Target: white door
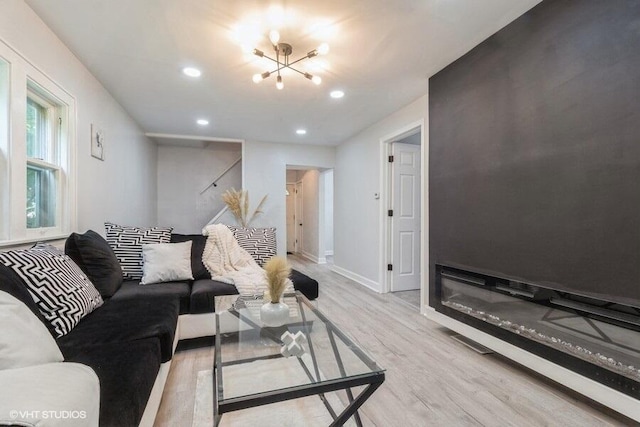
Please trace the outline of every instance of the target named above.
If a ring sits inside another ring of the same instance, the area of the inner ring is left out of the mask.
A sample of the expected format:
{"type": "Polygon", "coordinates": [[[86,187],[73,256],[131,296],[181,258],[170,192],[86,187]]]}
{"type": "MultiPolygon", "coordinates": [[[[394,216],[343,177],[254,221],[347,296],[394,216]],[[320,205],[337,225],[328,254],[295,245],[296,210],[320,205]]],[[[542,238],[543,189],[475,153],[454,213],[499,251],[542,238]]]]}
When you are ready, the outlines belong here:
{"type": "Polygon", "coordinates": [[[391,291],[400,291],[420,289],[420,233],[421,197],[420,190],[421,170],[420,157],[421,149],[420,145],[401,143],[392,143],[393,162],[391,163],[392,173],[392,204],[393,214],[391,218],[392,242],[392,268],[391,291]]]}
{"type": "Polygon", "coordinates": [[[303,187],[301,181],[295,184],[295,252],[302,252],[303,236],[303,221],[302,223],[303,215],[303,187]]]}
{"type": "Polygon", "coordinates": [[[286,189],[287,193],[286,198],[286,219],[287,241],[287,252],[295,252],[295,231],[296,227],[295,222],[295,184],[286,184],[286,189]]]}

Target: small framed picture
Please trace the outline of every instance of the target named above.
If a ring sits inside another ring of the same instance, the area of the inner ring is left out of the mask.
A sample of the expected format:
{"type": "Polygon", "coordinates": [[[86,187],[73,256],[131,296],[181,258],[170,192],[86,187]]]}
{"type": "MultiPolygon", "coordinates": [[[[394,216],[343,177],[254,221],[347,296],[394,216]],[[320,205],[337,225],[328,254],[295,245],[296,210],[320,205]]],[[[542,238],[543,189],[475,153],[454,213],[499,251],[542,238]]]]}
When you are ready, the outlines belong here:
{"type": "Polygon", "coordinates": [[[95,124],[91,124],[91,155],[95,158],[104,161],[104,147],[105,135],[103,129],[95,124]]]}

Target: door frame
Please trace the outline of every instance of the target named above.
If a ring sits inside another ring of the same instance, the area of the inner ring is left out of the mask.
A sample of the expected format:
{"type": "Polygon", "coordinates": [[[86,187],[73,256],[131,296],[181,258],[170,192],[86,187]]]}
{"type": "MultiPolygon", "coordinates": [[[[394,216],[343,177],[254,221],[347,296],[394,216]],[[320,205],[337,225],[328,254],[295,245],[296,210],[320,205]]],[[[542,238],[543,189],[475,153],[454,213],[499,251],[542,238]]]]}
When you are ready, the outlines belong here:
{"type": "Polygon", "coordinates": [[[303,238],[304,233],[301,225],[299,225],[303,220],[303,195],[304,189],[302,180],[300,180],[295,183],[294,189],[295,187],[294,212],[295,210],[295,229],[294,233],[295,237],[295,246],[294,244],[296,254],[302,254],[303,238]]]}
{"type": "Polygon", "coordinates": [[[425,123],[424,118],[399,128],[392,133],[380,139],[380,193],[379,266],[380,288],[382,293],[388,293],[391,289],[391,272],[387,270],[387,265],[392,258],[392,248],[391,221],[387,215],[392,203],[392,185],[391,166],[387,159],[391,152],[391,144],[407,136],[420,132],[421,136],[421,177],[420,181],[421,203],[420,211],[421,215],[421,230],[420,249],[421,253],[420,266],[421,270],[420,291],[421,311],[423,311],[428,293],[427,285],[428,281],[428,219],[428,152],[427,139],[425,135],[425,123]]]}
{"type": "Polygon", "coordinates": [[[290,187],[292,188],[292,191],[286,196],[285,207],[286,212],[285,213],[287,221],[286,222],[286,248],[287,252],[295,253],[296,226],[295,221],[295,209],[296,199],[295,194],[296,182],[286,182],[286,188],[288,192],[290,187]],[[291,200],[293,212],[294,220],[292,225],[293,229],[291,233],[289,233],[289,226],[288,215],[289,213],[287,207],[290,199],[291,200]],[[290,252],[289,248],[289,239],[292,238],[293,242],[292,247],[290,252]]]}

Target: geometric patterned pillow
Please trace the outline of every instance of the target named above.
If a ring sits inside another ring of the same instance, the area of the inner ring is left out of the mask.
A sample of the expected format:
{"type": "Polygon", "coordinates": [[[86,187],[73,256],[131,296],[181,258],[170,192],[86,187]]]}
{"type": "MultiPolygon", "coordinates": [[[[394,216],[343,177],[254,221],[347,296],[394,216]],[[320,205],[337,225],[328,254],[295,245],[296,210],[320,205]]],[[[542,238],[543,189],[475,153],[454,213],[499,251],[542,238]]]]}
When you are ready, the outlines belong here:
{"type": "Polygon", "coordinates": [[[32,249],[0,252],[0,262],[14,271],[27,285],[30,293],[44,317],[52,326],[58,338],[70,332],[82,318],[104,303],[98,291],[82,271],[63,251],[50,245],[38,242],[32,249]]]}
{"type": "Polygon", "coordinates": [[[258,265],[262,266],[270,259],[276,255],[276,228],[272,227],[264,228],[249,228],[226,225],[232,232],[239,245],[249,253],[254,259],[258,265]]]}
{"type": "Polygon", "coordinates": [[[113,250],[121,266],[124,280],[140,280],[143,275],[143,269],[142,244],[169,243],[171,238],[172,227],[152,227],[148,228],[138,227],[122,226],[105,222],[106,239],[113,250]]]}

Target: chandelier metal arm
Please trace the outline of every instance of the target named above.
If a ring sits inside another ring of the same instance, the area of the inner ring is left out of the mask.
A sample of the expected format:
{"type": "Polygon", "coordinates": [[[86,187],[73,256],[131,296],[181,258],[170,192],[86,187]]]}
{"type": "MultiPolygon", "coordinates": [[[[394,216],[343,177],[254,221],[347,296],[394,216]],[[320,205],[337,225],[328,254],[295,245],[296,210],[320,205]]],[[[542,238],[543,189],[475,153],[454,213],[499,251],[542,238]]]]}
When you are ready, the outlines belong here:
{"type": "Polygon", "coordinates": [[[252,51],[256,56],[267,59],[275,63],[278,67],[273,71],[253,75],[253,80],[256,84],[267,78],[273,73],[277,73],[277,82],[276,87],[281,90],[284,86],[282,80],[281,72],[284,68],[288,68],[310,80],[317,85],[321,83],[321,78],[300,70],[293,66],[306,59],[309,59],[321,54],[325,54],[328,50],[326,43],[321,44],[318,48],[310,51],[305,55],[292,62],[289,61],[292,50],[292,45],[282,42],[278,43],[279,35],[276,31],[272,31],[276,36],[269,35],[272,42],[272,46],[276,55],[276,59],[267,55],[261,50],[256,48],[252,51]],[[281,56],[284,59],[280,61],[281,56]]]}
{"type": "Polygon", "coordinates": [[[306,73],[299,70],[290,66],[286,67],[289,68],[294,71],[306,77],[308,76],[306,75],[310,73],[306,73]]]}
{"type": "Polygon", "coordinates": [[[291,66],[307,58],[309,57],[307,56],[302,57],[297,60],[287,64],[285,63],[272,58],[265,54],[259,56],[270,60],[278,65],[278,68],[270,72],[270,74],[273,73],[277,72],[285,68],[289,68],[294,71],[302,75],[305,75],[305,73],[291,66]]]}

